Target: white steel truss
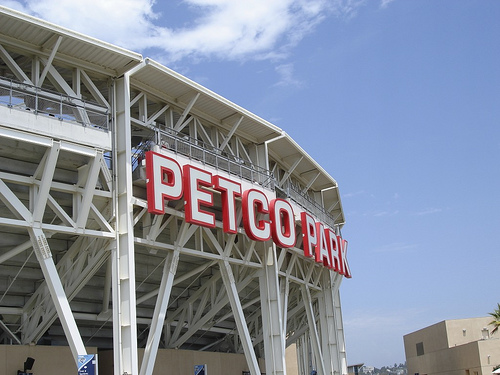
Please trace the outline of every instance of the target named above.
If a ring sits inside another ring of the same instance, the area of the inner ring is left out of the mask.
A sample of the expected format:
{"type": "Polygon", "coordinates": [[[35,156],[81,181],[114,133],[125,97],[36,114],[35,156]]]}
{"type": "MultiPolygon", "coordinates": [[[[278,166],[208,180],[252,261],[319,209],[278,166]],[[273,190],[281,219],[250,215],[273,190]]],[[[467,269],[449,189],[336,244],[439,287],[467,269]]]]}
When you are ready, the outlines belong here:
{"type": "Polygon", "coordinates": [[[241,206],[237,214],[238,233],[224,233],[220,212],[214,209],[217,219],[214,229],[186,222],[183,199],[166,202],[164,215],[149,214],[146,200],[144,152],[151,150],[190,160],[194,165],[227,174],[267,190],[322,219],[338,233],[344,215],[331,182],[301,149],[281,155],[279,143],[289,139],[282,132],[260,137],[246,130],[255,116],[222,100],[229,109],[219,116],[207,113],[206,90],[166,70],[155,73],[158,80],[170,75],[184,87],[177,94],[163,91],[160,85],[154,87],[147,80],[153,63],[144,60],[131,69],[120,66],[112,70],[63,54],[67,36],[54,34],[39,48],[0,35],[0,91],[0,134],[0,269],[5,288],[0,291],[0,343],[24,344],[69,344],[74,357],[86,353],[85,345],[114,349],[114,374],[151,375],[160,348],[176,348],[244,354],[251,374],[286,374],[285,349],[296,343],[300,375],[315,369],[320,374],[347,374],[347,369],[339,290],[342,276],[305,257],[300,230],[293,248],[284,249],[271,242],[253,241],[243,233],[241,206]],[[71,127],[83,126],[87,139],[72,136],[71,127]],[[15,127],[33,122],[44,132],[15,127]],[[145,348],[142,363],[138,359],[138,348],[145,348]],[[106,120],[96,124],[96,113],[106,120]],[[52,113],[56,96],[59,109],[52,113]],[[265,368],[260,368],[259,359],[265,359],[265,368]]]}

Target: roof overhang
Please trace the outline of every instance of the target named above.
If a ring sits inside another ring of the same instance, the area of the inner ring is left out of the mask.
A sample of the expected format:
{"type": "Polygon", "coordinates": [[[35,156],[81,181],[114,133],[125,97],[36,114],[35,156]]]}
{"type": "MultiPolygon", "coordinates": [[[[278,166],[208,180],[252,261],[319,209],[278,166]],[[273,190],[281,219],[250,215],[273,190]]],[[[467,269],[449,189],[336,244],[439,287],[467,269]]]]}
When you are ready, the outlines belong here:
{"type": "Polygon", "coordinates": [[[0,5],[0,38],[4,44],[8,44],[13,48],[21,48],[25,51],[31,50],[35,53],[49,56],[58,38],[62,37],[55,59],[61,63],[66,63],[91,69],[96,72],[112,76],[119,76],[142,61],[142,55],[87,36],[8,8],[0,5]]]}

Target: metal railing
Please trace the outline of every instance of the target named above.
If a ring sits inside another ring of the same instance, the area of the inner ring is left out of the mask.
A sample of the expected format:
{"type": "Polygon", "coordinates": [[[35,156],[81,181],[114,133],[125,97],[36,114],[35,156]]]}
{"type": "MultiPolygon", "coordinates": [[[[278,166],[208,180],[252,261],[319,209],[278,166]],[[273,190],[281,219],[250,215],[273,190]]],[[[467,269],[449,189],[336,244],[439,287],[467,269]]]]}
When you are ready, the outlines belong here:
{"type": "Polygon", "coordinates": [[[240,158],[226,153],[221,150],[196,139],[193,139],[186,135],[170,130],[160,132],[160,147],[183,155],[207,165],[211,166],[242,178],[249,181],[258,183],[262,186],[274,190],[275,182],[273,174],[268,170],[251,164],[240,158]]]}
{"type": "Polygon", "coordinates": [[[107,108],[84,100],[53,92],[30,85],[3,78],[0,78],[0,104],[11,108],[28,111],[31,111],[36,114],[44,115],[55,118],[61,121],[70,122],[106,131],[108,131],[109,117],[109,112],[107,108]]]}
{"type": "Polygon", "coordinates": [[[300,190],[300,188],[295,185],[291,183],[287,182],[283,187],[275,189],[290,199],[303,208],[317,217],[319,220],[333,228],[337,225],[336,221],[338,217],[336,217],[327,212],[323,206],[306,193],[300,190]]]}

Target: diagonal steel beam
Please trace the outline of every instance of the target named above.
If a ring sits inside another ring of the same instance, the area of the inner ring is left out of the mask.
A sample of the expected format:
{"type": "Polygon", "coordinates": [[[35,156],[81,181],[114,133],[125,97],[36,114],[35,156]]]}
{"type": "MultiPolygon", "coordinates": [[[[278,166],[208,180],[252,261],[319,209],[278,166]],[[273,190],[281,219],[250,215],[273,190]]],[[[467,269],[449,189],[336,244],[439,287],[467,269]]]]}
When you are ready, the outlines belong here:
{"type": "Polygon", "coordinates": [[[49,245],[43,231],[39,229],[31,227],[29,232],[37,258],[39,262],[59,318],[76,364],[78,364],[78,355],[85,355],[87,353],[73,315],[60,278],[53,260],[49,245]]]}
{"type": "Polygon", "coordinates": [[[110,105],[106,99],[96,86],[92,80],[85,71],[81,70],[79,70],[82,80],[82,81],[97,102],[102,105],[107,107],[109,111],[110,109],[111,111],[111,107],[110,105]]]}
{"type": "Polygon", "coordinates": [[[179,131],[185,126],[185,120],[187,117],[192,108],[196,102],[200,95],[200,93],[196,93],[192,99],[190,101],[184,110],[174,127],[174,130],[179,131]]]}
{"type": "MultiPolygon", "coordinates": [[[[108,258],[109,254],[107,240],[103,239],[92,239],[79,237],[59,262],[56,267],[60,281],[64,288],[64,292],[68,301],[72,300],[83,287],[87,284],[90,279],[100,268],[108,258]]],[[[22,326],[23,338],[23,342],[37,342],[55,320],[57,317],[57,311],[47,298],[47,291],[50,291],[47,281],[44,281],[26,303],[24,309],[24,318],[22,326]]]]}
{"type": "Polygon", "coordinates": [[[0,255],[0,264],[1,264],[7,260],[15,256],[32,247],[32,243],[31,241],[27,241],[23,243],[0,255]]]}
{"type": "Polygon", "coordinates": [[[300,156],[300,157],[296,159],[292,166],[289,167],[283,177],[279,183],[279,186],[282,186],[285,181],[286,181],[296,168],[299,164],[304,158],[304,156],[300,156]]]}
{"type": "Polygon", "coordinates": [[[3,202],[9,209],[17,218],[22,219],[28,223],[32,223],[32,214],[28,209],[19,199],[5,183],[0,179],[0,198],[3,202]]]}
{"type": "Polygon", "coordinates": [[[171,252],[167,255],[167,259],[164,266],[162,279],[158,296],[154,311],[153,316],[145,349],[143,361],[140,370],[140,375],[152,374],[156,357],[167,310],[169,300],[179,260],[181,250],[185,243],[189,239],[188,230],[190,225],[184,221],[176,241],[176,245],[173,252],[171,252]]]}
{"type": "Polygon", "coordinates": [[[95,191],[98,178],[101,168],[101,160],[103,156],[102,152],[97,152],[95,158],[93,158],[87,174],[87,176],[83,194],[80,206],[78,210],[78,217],[76,221],[77,228],[84,228],[88,218],[90,211],[91,206],[95,191]]]}
{"type": "Polygon", "coordinates": [[[59,155],[60,147],[60,142],[53,142],[53,146],[47,150],[44,159],[45,162],[42,168],[41,175],[41,183],[38,189],[35,199],[35,206],[33,212],[33,222],[42,222],[43,215],[47,202],[49,195],[51,185],[56,167],[57,161],[59,155]]]}
{"type": "Polygon", "coordinates": [[[219,266],[227,294],[234,316],[247,362],[251,375],[260,375],[260,370],[246,321],[242,307],[238,295],[238,290],[230,263],[226,260],[219,261],[219,266]]]}
{"type": "MultiPolygon", "coordinates": [[[[227,294],[221,294],[222,298],[216,299],[215,303],[212,306],[209,312],[206,314],[198,321],[189,326],[186,332],[170,346],[173,347],[179,347],[191,337],[195,333],[200,329],[202,329],[207,322],[211,321],[214,316],[229,302],[229,298],[227,294]]],[[[248,277],[237,284],[236,288],[238,292],[239,291],[246,287],[252,280],[254,276],[248,277]]]]}
{"type": "Polygon", "coordinates": [[[59,47],[62,41],[62,36],[58,36],[58,37],[53,47],[48,59],[45,64],[45,67],[36,83],[38,87],[41,87],[48,73],[56,54],[59,47]]]}
{"type": "Polygon", "coordinates": [[[228,144],[233,135],[243,120],[244,118],[242,115],[237,122],[233,125],[227,136],[219,148],[222,150],[224,150],[224,149],[228,144]]]}
{"type": "Polygon", "coordinates": [[[33,85],[33,83],[19,66],[16,62],[5,49],[1,44],[0,47],[0,57],[5,63],[16,77],[19,81],[33,85]]]}
{"type": "Polygon", "coordinates": [[[7,326],[1,319],[0,322],[0,329],[2,329],[8,337],[16,342],[16,344],[20,345],[22,344],[20,340],[7,326]]]}

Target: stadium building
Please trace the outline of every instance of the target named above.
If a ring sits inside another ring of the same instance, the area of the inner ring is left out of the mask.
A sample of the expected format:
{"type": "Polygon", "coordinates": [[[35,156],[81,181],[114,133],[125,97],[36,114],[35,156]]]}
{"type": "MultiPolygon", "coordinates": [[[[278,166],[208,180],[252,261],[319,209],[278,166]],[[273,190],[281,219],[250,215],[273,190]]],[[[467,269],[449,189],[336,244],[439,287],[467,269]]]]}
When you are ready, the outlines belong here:
{"type": "Polygon", "coordinates": [[[36,374],[74,373],[84,360],[97,353],[100,374],[190,374],[196,371],[214,374],[284,374],[288,373],[347,374],[347,368],[339,287],[344,277],[351,277],[346,257],[347,245],[341,234],[344,218],[337,182],[281,129],[159,63],[135,53],[0,6],[0,373],[10,375],[19,370],[36,374]],[[288,347],[295,347],[296,364],[290,364],[285,353],[288,347]]]}

